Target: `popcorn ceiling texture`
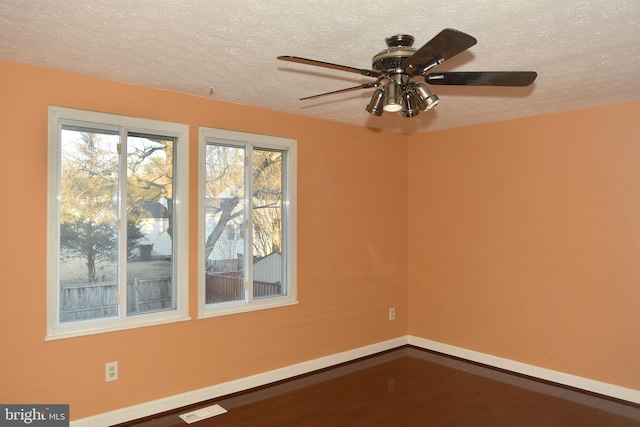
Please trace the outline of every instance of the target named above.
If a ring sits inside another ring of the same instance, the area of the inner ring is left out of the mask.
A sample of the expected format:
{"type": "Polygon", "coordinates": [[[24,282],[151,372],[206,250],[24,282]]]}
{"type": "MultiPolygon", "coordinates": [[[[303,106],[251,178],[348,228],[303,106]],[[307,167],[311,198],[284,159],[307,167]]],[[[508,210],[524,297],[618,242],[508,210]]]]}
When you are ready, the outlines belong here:
{"type": "Polygon", "coordinates": [[[0,59],[191,94],[231,102],[408,134],[640,99],[640,0],[538,0],[511,0],[499,1],[453,0],[446,2],[397,0],[392,2],[343,0],[338,1],[254,0],[219,1],[191,0],[160,2],[153,0],[45,0],[35,1],[5,0],[0,3],[0,59]],[[364,110],[372,90],[356,91],[299,102],[298,98],[358,85],[372,79],[350,73],[276,61],[278,55],[293,55],[360,68],[371,68],[371,58],[386,47],[384,38],[399,33],[411,34],[416,38],[415,47],[420,47],[446,26],[474,35],[479,44],[439,66],[436,70],[489,71],[531,70],[539,72],[535,85],[525,88],[452,87],[432,86],[441,103],[433,110],[408,120],[397,113],[374,118],[364,110]]]}

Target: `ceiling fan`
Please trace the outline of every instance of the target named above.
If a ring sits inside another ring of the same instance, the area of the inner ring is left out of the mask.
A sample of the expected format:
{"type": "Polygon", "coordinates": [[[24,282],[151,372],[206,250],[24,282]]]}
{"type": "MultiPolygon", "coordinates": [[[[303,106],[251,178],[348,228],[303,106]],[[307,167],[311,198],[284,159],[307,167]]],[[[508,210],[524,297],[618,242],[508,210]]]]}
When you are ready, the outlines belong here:
{"type": "Polygon", "coordinates": [[[387,49],[372,57],[372,69],[362,69],[294,56],[278,56],[279,60],[316,66],[360,74],[377,80],[352,87],[302,98],[301,100],[311,99],[333,94],[362,89],[377,88],[365,110],[375,116],[380,116],[384,111],[391,112],[401,111],[403,116],[409,118],[418,115],[421,110],[427,111],[437,105],[439,99],[430,89],[428,85],[505,86],[529,86],[536,78],[538,73],[531,71],[490,72],[446,72],[434,73],[429,71],[454,56],[475,45],[478,41],[473,37],[458,30],[446,28],[419,49],[413,48],[414,36],[403,34],[394,35],[386,39],[387,49]],[[413,79],[423,77],[424,83],[413,79]]]}

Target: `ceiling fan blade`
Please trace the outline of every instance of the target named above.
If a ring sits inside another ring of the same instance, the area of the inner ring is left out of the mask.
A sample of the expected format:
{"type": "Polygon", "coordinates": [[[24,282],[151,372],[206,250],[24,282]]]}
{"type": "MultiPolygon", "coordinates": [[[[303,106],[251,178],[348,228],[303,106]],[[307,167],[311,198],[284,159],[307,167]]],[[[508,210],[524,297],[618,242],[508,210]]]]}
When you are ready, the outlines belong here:
{"type": "Polygon", "coordinates": [[[480,86],[529,86],[536,78],[538,73],[530,71],[517,71],[513,72],[452,72],[432,73],[425,76],[425,82],[436,85],[457,85],[480,86]]]}
{"type": "Polygon", "coordinates": [[[375,81],[352,87],[338,90],[330,92],[314,95],[302,98],[299,100],[304,100],[316,98],[327,95],[335,94],[345,92],[356,90],[376,87],[380,85],[380,81],[375,81]]]}
{"type": "Polygon", "coordinates": [[[278,56],[277,59],[285,61],[310,65],[355,73],[366,76],[374,77],[378,77],[382,75],[382,73],[374,70],[362,69],[320,61],[293,56],[278,56]]]}
{"type": "Polygon", "coordinates": [[[405,69],[410,74],[415,74],[429,68],[431,68],[456,55],[476,44],[477,40],[472,36],[457,30],[448,28],[443,30],[414,53],[401,64],[401,68],[405,69]]]}

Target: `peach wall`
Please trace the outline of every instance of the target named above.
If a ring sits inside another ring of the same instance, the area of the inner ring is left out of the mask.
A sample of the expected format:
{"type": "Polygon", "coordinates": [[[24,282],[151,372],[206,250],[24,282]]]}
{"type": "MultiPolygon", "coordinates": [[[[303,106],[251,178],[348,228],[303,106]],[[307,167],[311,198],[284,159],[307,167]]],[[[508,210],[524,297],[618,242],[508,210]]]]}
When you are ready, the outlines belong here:
{"type": "Polygon", "coordinates": [[[633,389],[640,390],[640,127],[640,102],[636,102],[416,135],[409,138],[409,333],[419,337],[633,389]]]}
{"type": "Polygon", "coordinates": [[[226,103],[210,99],[123,84],[0,61],[0,118],[2,131],[0,165],[2,191],[0,263],[2,274],[0,322],[0,403],[71,403],[71,419],[77,419],[177,394],[406,335],[407,325],[407,239],[406,138],[393,134],[226,103]],[[45,342],[47,113],[48,104],[190,124],[190,305],[191,321],[160,326],[45,342]],[[298,142],[298,305],[197,321],[197,163],[198,125],[295,138],[298,142]],[[104,382],[104,363],[118,360],[121,379],[110,383],[104,382]],[[397,307],[397,321],[387,321],[387,308],[397,307]]]}

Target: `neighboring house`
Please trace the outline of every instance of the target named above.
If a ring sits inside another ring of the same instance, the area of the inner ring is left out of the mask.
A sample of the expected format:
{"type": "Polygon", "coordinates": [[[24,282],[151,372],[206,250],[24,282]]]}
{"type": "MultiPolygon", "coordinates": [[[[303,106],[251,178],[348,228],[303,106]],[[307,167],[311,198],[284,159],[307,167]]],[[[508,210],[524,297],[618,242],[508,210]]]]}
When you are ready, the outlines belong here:
{"type": "MultiPolygon", "coordinates": [[[[242,215],[229,220],[207,259],[207,271],[218,273],[225,272],[236,272],[242,270],[242,264],[245,252],[244,217],[242,215]]],[[[282,282],[282,254],[278,252],[273,252],[261,258],[254,257],[254,264],[253,277],[254,281],[273,283],[282,282]]],[[[223,206],[236,197],[225,192],[206,200],[205,219],[205,232],[208,237],[212,233],[222,214],[220,207],[223,206]]],[[[255,199],[255,204],[261,204],[260,200],[255,199]]]]}
{"type": "Polygon", "coordinates": [[[172,256],[172,239],[168,231],[169,227],[169,216],[167,204],[167,200],[164,198],[158,202],[152,203],[148,203],[143,206],[144,214],[139,223],[140,229],[144,235],[140,241],[137,249],[134,250],[134,256],[139,256],[139,260],[162,259],[172,256]]]}
{"type": "Polygon", "coordinates": [[[274,252],[266,256],[255,261],[253,268],[254,281],[270,283],[282,283],[282,256],[280,252],[274,252]]]}
{"type": "MultiPolygon", "coordinates": [[[[244,231],[241,217],[231,220],[227,223],[224,230],[220,236],[207,260],[208,265],[216,271],[226,271],[230,268],[237,271],[238,260],[244,255],[244,231]],[[228,268],[219,266],[229,264],[228,268]]],[[[210,235],[219,221],[221,213],[217,210],[224,202],[224,197],[207,199],[205,214],[205,230],[206,236],[210,235]]]]}

